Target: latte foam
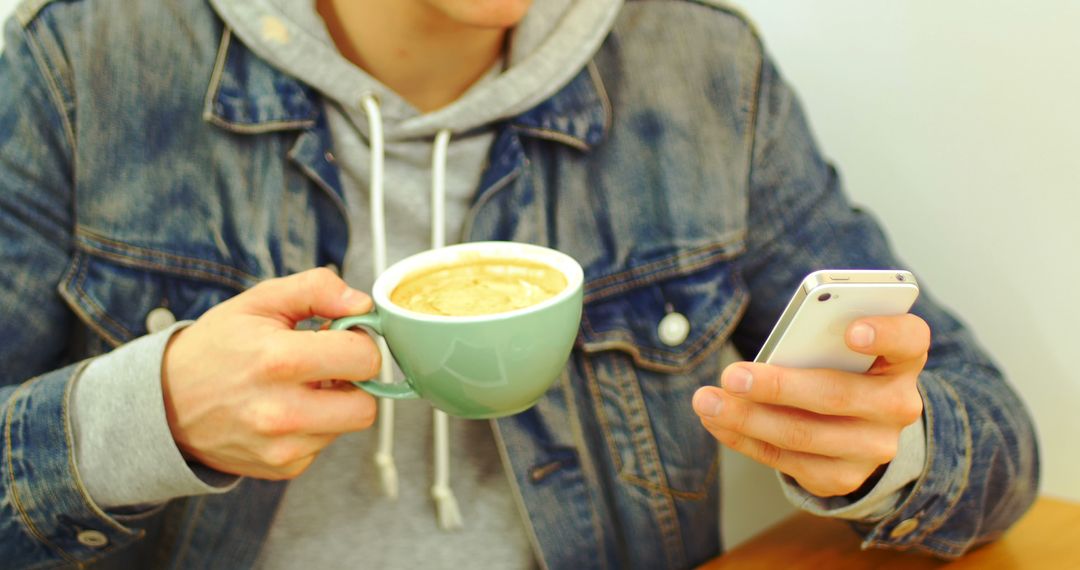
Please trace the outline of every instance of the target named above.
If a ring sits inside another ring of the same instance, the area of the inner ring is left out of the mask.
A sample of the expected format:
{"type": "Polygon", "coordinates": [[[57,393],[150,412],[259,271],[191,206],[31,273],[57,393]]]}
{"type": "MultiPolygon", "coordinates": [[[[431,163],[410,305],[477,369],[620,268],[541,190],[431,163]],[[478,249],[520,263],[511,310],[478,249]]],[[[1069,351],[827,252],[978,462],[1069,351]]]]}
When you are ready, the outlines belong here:
{"type": "Polygon", "coordinates": [[[426,269],[404,279],[391,293],[390,302],[412,311],[441,316],[472,316],[494,314],[522,309],[550,299],[566,288],[567,280],[563,273],[547,265],[527,260],[490,258],[472,260],[426,269]]]}

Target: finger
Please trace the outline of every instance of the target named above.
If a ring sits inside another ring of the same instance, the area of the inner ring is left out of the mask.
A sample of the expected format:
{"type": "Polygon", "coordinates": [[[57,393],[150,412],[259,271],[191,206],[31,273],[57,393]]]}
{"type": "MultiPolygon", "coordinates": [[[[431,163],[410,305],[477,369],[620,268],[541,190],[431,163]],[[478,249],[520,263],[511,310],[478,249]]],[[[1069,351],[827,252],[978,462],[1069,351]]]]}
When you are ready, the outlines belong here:
{"type": "Polygon", "coordinates": [[[861,353],[881,356],[889,364],[912,363],[920,367],[924,364],[930,345],[931,336],[929,327],[923,319],[911,314],[904,315],[861,318],[850,324],[846,332],[845,341],[851,349],[861,353]]]}
{"type": "Polygon", "coordinates": [[[381,354],[376,344],[369,335],[361,331],[305,331],[283,330],[277,332],[263,347],[259,365],[269,380],[293,383],[303,383],[326,380],[344,380],[357,381],[370,379],[380,372],[381,354]]]}
{"type": "Polygon", "coordinates": [[[704,425],[727,430],[767,443],[781,449],[828,457],[848,459],[872,463],[876,465],[890,461],[895,457],[898,443],[898,429],[893,426],[873,423],[853,418],[824,416],[790,408],[760,404],[725,394],[720,388],[706,387],[695,394],[695,409],[699,414],[704,425]]]}
{"type": "Polygon", "coordinates": [[[378,407],[376,399],[366,392],[350,385],[346,387],[331,389],[307,389],[298,399],[298,405],[309,411],[305,417],[304,431],[313,434],[331,434],[335,436],[344,433],[365,430],[372,426],[377,416],[378,407]]]}
{"type": "Polygon", "coordinates": [[[922,399],[917,387],[916,376],[872,376],[825,369],[802,369],[747,362],[739,362],[727,366],[721,377],[721,385],[727,393],[755,402],[789,407],[829,416],[846,416],[895,424],[907,425],[917,420],[922,415],[922,399]]]}
{"type": "Polygon", "coordinates": [[[721,444],[759,463],[792,477],[804,490],[816,496],[825,497],[845,495],[857,490],[866,479],[866,469],[840,460],[781,449],[762,441],[734,432],[720,428],[705,427],[721,444]]]}
{"type": "Polygon", "coordinates": [[[227,458],[207,457],[200,458],[200,463],[219,471],[244,476],[272,480],[292,479],[306,470],[322,450],[336,439],[336,435],[294,435],[267,440],[259,449],[248,449],[238,456],[234,455],[227,458]]]}
{"type": "Polygon", "coordinates": [[[317,268],[289,276],[265,281],[238,297],[237,301],[253,312],[277,318],[291,327],[296,323],[315,316],[337,318],[370,312],[372,305],[370,297],[364,293],[351,288],[332,271],[326,268],[317,268]]]}

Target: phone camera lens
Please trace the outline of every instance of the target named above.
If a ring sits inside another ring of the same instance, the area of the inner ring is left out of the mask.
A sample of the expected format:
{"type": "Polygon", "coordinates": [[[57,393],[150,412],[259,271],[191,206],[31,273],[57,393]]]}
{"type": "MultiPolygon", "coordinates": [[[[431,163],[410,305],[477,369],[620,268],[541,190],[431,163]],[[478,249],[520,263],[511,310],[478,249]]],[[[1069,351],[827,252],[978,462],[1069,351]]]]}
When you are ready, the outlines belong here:
{"type": "Polygon", "coordinates": [[[829,293],[823,293],[818,297],[818,301],[822,302],[827,301],[833,296],[829,293]]]}

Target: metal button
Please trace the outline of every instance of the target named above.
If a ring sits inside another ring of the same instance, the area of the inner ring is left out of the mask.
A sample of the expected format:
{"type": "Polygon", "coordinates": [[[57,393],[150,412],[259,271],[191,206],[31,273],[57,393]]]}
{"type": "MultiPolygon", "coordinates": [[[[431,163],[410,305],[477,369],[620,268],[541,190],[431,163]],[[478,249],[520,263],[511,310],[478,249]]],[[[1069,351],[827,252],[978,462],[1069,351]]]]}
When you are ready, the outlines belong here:
{"type": "Polygon", "coordinates": [[[910,534],[918,528],[919,522],[918,518],[910,518],[899,523],[894,527],[890,533],[890,537],[894,539],[900,539],[910,534]]]}
{"type": "Polygon", "coordinates": [[[102,532],[95,530],[83,530],[78,533],[77,538],[78,542],[86,547],[95,548],[100,548],[108,545],[109,541],[108,537],[102,532]]]}
{"type": "Polygon", "coordinates": [[[684,342],[688,337],[690,330],[690,322],[683,314],[676,312],[669,313],[660,321],[657,332],[660,340],[666,345],[674,347],[684,342]]]}
{"type": "Polygon", "coordinates": [[[150,311],[147,315],[145,321],[146,330],[150,333],[155,333],[164,330],[172,325],[176,322],[176,318],[170,310],[164,307],[159,307],[150,311]]]}

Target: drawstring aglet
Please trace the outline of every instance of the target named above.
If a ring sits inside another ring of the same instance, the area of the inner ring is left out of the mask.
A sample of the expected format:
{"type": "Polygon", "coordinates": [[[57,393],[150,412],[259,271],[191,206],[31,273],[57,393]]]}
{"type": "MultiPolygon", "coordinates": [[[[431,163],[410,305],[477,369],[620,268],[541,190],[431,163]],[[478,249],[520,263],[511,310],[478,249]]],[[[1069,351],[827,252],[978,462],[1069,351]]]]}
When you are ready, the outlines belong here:
{"type": "Polygon", "coordinates": [[[430,490],[436,506],[438,526],[443,530],[457,530],[463,528],[463,519],[458,504],[454,495],[449,486],[436,484],[430,490]]]}
{"type": "Polygon", "coordinates": [[[374,457],[375,463],[378,468],[383,494],[392,499],[398,498],[398,475],[395,463],[391,454],[383,452],[377,452],[374,457]]]}

